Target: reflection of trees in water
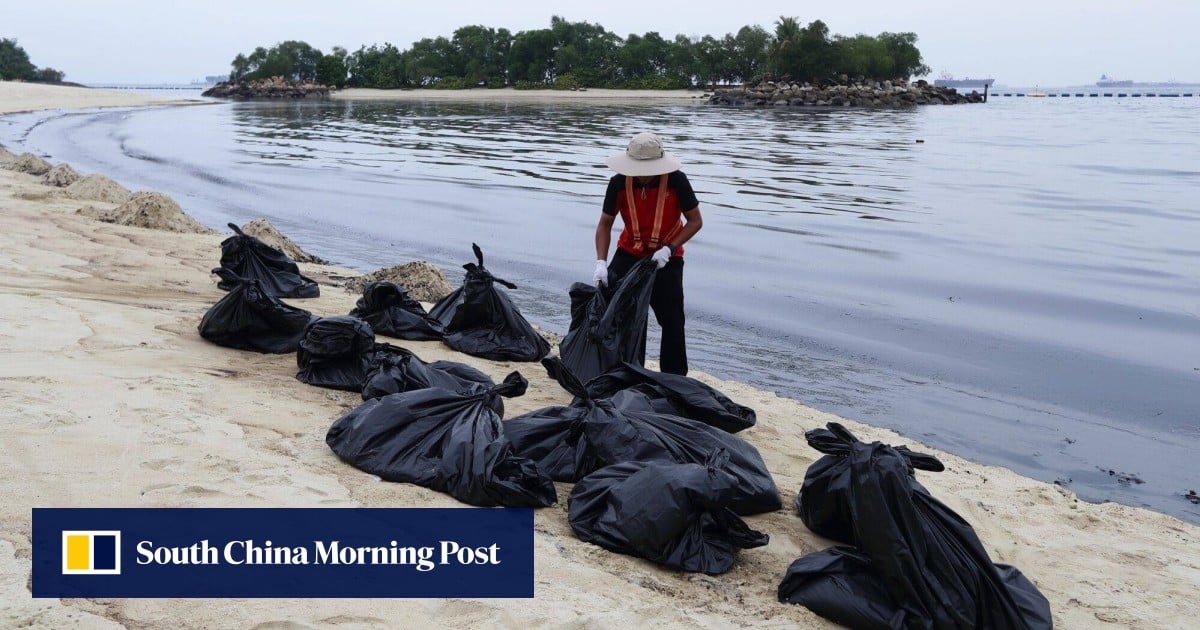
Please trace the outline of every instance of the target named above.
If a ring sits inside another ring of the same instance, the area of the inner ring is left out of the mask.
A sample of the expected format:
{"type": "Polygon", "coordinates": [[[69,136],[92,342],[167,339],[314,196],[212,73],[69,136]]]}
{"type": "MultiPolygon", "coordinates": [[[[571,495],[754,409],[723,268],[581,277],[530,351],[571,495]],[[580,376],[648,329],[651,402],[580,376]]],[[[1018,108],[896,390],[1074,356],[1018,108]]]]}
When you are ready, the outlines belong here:
{"type": "Polygon", "coordinates": [[[706,206],[749,212],[846,213],[868,219],[896,219],[909,193],[905,184],[916,120],[916,110],[753,110],[709,107],[705,105],[607,105],[566,103],[355,101],[325,100],[241,103],[233,105],[234,134],[240,149],[272,162],[325,160],[324,166],[388,171],[431,178],[452,178],[460,182],[591,196],[600,195],[610,173],[604,165],[605,157],[622,150],[631,133],[652,128],[665,138],[668,150],[680,157],[703,195],[706,206]]]}

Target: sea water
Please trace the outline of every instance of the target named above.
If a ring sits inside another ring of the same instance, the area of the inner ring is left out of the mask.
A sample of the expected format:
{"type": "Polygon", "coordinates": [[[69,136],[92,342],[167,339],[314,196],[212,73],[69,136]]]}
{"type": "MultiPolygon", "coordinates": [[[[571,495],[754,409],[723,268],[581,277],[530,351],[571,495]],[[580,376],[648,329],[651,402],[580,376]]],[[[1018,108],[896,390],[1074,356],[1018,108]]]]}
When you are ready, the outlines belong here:
{"type": "Polygon", "coordinates": [[[752,384],[826,411],[878,425],[966,457],[1064,485],[1086,499],[1144,506],[1200,523],[1200,508],[1182,496],[1200,488],[1200,464],[1194,454],[1200,431],[1200,164],[1200,99],[993,99],[988,104],[900,109],[726,109],[691,101],[643,105],[414,102],[223,103],[188,107],[18,115],[0,119],[0,141],[14,151],[31,150],[86,172],[103,172],[131,188],[164,191],[207,226],[264,217],[316,255],[365,271],[418,259],[431,260],[457,284],[474,242],[482,247],[490,271],[519,285],[510,295],[532,322],[561,333],[569,322],[567,287],[590,278],[594,257],[592,238],[609,172],[602,163],[636,131],[655,130],[682,162],[701,202],[705,228],[687,248],[685,279],[691,367],[752,384]]]}

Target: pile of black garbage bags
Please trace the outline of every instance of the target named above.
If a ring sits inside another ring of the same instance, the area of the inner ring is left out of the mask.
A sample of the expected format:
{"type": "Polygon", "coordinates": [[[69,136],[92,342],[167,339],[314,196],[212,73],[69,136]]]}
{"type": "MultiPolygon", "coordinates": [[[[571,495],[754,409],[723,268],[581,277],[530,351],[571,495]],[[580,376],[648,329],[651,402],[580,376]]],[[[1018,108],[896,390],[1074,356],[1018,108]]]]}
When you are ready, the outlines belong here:
{"type": "Polygon", "coordinates": [[[649,371],[641,366],[643,336],[654,265],[638,265],[610,294],[592,293],[583,309],[592,313],[572,328],[587,331],[567,338],[563,353],[585,358],[586,385],[558,358],[542,361],[548,373],[576,398],[570,405],[545,408],[505,421],[503,399],[523,395],[528,382],[515,371],[498,384],[476,368],[452,361],[425,362],[410,350],[376,340],[376,334],[417,341],[439,340],[464,353],[496,360],[533,361],[544,358],[550,349],[499,286],[516,288],[484,268],[482,251],[475,245],[476,262],[467,264],[464,285],[426,312],[399,284],[371,282],[349,315],[320,317],[281,302],[279,298],[318,295],[286,255],[237,230],[223,243],[222,267],[215,270],[228,294],[205,315],[200,328],[204,338],[231,347],[277,353],[296,352],[297,380],[317,386],[359,392],[365,402],[335,421],[326,434],[327,445],[345,462],[382,479],[421,485],[476,506],[545,507],[558,501],[554,480],[575,483],[568,506],[570,523],[580,539],[679,569],[717,574],[730,569],[738,550],[765,545],[768,537],[749,528],[740,516],[780,509],[779,493],[758,451],[733,433],[755,425],[755,412],[692,378],[649,371]]]}
{"type": "Polygon", "coordinates": [[[206,312],[199,326],[199,332],[203,338],[223,346],[266,353],[289,353],[295,351],[306,328],[315,318],[307,311],[283,303],[279,298],[310,298],[319,296],[319,288],[316,282],[302,275],[296,264],[282,252],[243,232],[235,224],[229,223],[235,234],[221,242],[220,266],[212,270],[219,278],[218,287],[229,293],[206,312]]]}
{"type": "Polygon", "coordinates": [[[963,628],[1028,629],[1053,627],[1048,601],[1016,567],[993,563],[972,527],[915,480],[914,470],[941,471],[944,466],[934,457],[878,443],[863,443],[842,426],[834,423],[805,433],[810,446],[826,454],[810,466],[795,504],[801,519],[812,532],[843,544],[801,557],[791,564],[778,589],[778,601],[804,605],[821,616],[853,628],[873,629],[908,628],[958,629],[963,628]]]}
{"type": "MultiPolygon", "coordinates": [[[[359,392],[364,402],[334,422],[325,436],[328,446],[344,462],[384,480],[417,484],[477,506],[546,507],[558,502],[555,482],[572,483],[567,506],[568,523],[581,540],[678,570],[717,574],[730,570],[740,550],[767,545],[768,536],[751,528],[741,517],[781,510],[780,494],[758,450],[736,434],[756,424],[755,412],[694,378],[656,372],[643,368],[645,327],[656,267],[647,261],[602,290],[578,283],[571,288],[572,327],[560,346],[560,358],[545,358],[550,348],[498,286],[516,287],[486,270],[478,245],[462,286],[426,312],[399,284],[371,282],[349,315],[318,318],[279,299],[317,297],[319,290],[284,254],[232,226],[236,234],[222,242],[221,266],[214,270],[227,294],[205,314],[199,326],[202,337],[223,346],[268,353],[296,353],[297,379],[316,386],[359,392]],[[574,397],[570,404],[547,407],[504,420],[504,399],[524,395],[528,382],[518,371],[498,383],[470,365],[449,361],[425,362],[410,350],[376,340],[376,334],[416,341],[440,340],[459,351],[492,360],[541,361],[549,376],[574,397]]],[[[833,423],[805,434],[810,445],[826,454],[809,468],[795,504],[802,521],[812,532],[841,544],[793,561],[777,590],[780,602],[803,605],[824,617],[854,628],[1051,628],[1049,605],[1037,588],[1014,567],[992,563],[972,527],[915,481],[914,470],[941,471],[939,460],[901,447],[861,442],[842,426],[833,423]]]]}
{"type": "Polygon", "coordinates": [[[522,395],[527,381],[515,371],[497,386],[451,365],[439,367],[376,345],[373,377],[401,382],[400,391],[373,398],[366,387],[362,396],[369,400],[336,421],[327,433],[327,443],[343,461],[386,480],[413,483],[449,494],[465,503],[482,506],[545,507],[558,501],[553,481],[577,482],[568,500],[569,523],[582,540],[679,569],[717,574],[730,569],[738,550],[767,544],[767,535],[751,530],[738,516],[778,510],[782,502],[758,451],[738,437],[703,422],[653,410],[655,406],[703,416],[719,423],[751,426],[754,413],[699,383],[660,386],[661,395],[653,395],[652,379],[635,379],[624,368],[600,387],[634,379],[625,391],[644,390],[624,398],[631,406],[618,408],[609,398],[594,399],[557,358],[544,359],[544,366],[576,399],[570,406],[548,407],[503,422],[501,398],[522,395]],[[405,388],[403,375],[412,372],[437,386],[405,388]]]}
{"type": "Polygon", "coordinates": [[[753,412],[689,377],[675,377],[657,385],[627,364],[605,381],[594,380],[584,387],[558,358],[542,360],[549,374],[576,399],[570,405],[547,407],[505,421],[505,432],[515,451],[535,461],[556,481],[576,483],[568,499],[568,521],[578,537],[611,550],[651,560],[672,568],[715,574],[726,572],[732,565],[737,550],[766,545],[768,536],[749,528],[739,516],[773,511],[782,507],[778,491],[758,451],[751,444],[715,425],[747,427],[754,423],[753,412]],[[629,384],[629,396],[604,397],[598,392],[611,393],[621,381],[629,384]]]}
{"type": "MultiPolygon", "coordinates": [[[[223,240],[220,266],[212,271],[219,277],[218,287],[231,293],[207,312],[199,329],[203,337],[220,345],[263,352],[286,353],[300,349],[320,355],[336,349],[320,341],[328,332],[363,337],[363,330],[400,339],[419,341],[442,340],[453,349],[475,356],[494,360],[537,361],[548,354],[550,347],[497,284],[516,289],[514,284],[495,277],[484,267],[482,250],[473,244],[477,262],[464,265],[467,272],[463,286],[441,299],[428,314],[403,286],[390,282],[369,282],[349,316],[367,324],[354,334],[344,321],[319,326],[311,335],[304,330],[317,319],[309,313],[281,302],[279,298],[311,298],[320,296],[318,283],[300,273],[297,264],[280,251],[243,232],[231,222],[235,235],[223,240]],[[301,338],[308,338],[308,346],[323,346],[305,348],[301,338]]],[[[361,348],[351,347],[344,354],[361,355],[361,348]]]]}

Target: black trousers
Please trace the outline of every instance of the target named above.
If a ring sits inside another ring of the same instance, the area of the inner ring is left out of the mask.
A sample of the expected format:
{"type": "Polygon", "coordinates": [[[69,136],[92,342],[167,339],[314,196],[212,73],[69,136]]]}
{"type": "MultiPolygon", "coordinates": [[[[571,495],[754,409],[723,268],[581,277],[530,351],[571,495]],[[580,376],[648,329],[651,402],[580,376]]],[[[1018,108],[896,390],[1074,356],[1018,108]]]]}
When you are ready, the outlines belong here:
{"type": "MultiPolygon", "coordinates": [[[[683,280],[684,261],[682,257],[672,257],[664,267],[657,271],[651,299],[651,306],[661,330],[660,372],[686,375],[688,371],[685,336],[685,322],[683,280]]],[[[609,270],[616,277],[623,277],[640,258],[623,250],[618,248],[609,264],[609,270]]],[[[642,334],[644,339],[647,331],[643,329],[642,334]]],[[[644,364],[644,355],[641,359],[644,364]]]]}

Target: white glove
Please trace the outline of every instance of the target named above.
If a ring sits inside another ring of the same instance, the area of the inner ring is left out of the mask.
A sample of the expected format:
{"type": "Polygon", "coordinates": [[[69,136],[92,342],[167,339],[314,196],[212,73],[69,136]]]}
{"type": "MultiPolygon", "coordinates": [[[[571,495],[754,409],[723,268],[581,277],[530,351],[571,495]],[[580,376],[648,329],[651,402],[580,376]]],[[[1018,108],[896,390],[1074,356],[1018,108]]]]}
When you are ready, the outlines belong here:
{"type": "Polygon", "coordinates": [[[605,260],[596,260],[593,276],[593,281],[596,286],[599,287],[607,284],[608,280],[608,274],[607,265],[605,260]]]}
{"type": "Polygon", "coordinates": [[[662,269],[668,262],[673,251],[671,247],[667,246],[664,246],[654,252],[651,258],[656,264],[658,269],[662,269]]]}

